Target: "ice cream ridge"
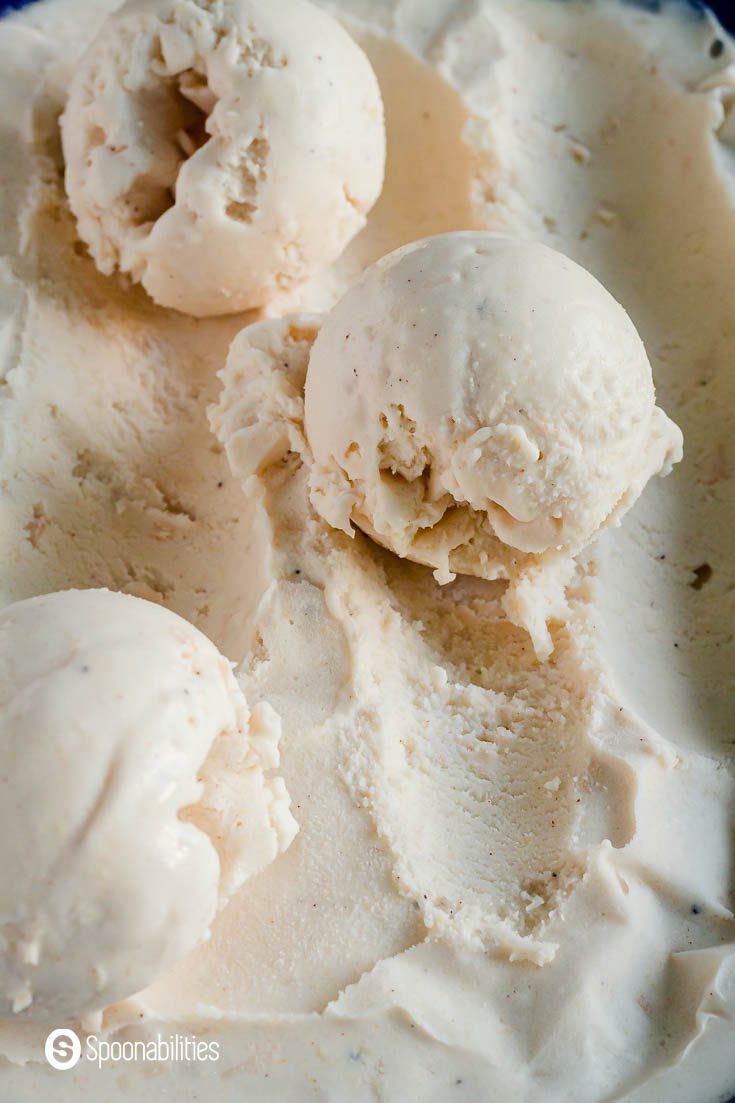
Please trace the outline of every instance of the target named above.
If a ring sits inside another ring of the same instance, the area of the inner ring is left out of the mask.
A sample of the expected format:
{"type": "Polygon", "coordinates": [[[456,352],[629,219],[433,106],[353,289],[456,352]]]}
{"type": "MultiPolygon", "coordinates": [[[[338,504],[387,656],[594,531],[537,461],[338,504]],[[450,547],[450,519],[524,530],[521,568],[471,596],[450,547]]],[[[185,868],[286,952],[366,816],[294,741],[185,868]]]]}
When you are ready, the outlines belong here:
{"type": "Polygon", "coordinates": [[[0,1016],[59,1022],[97,1010],[136,992],[207,937],[212,920],[234,892],[289,845],[296,831],[283,781],[265,775],[278,763],[279,721],[273,710],[263,703],[250,712],[228,662],[202,633],[173,613],[139,598],[103,590],[61,592],[12,604],[0,613],[0,830],[4,851],[4,873],[0,887],[0,1016]]]}
{"type": "MultiPolygon", "coordinates": [[[[400,556],[434,567],[438,582],[448,582],[458,573],[509,581],[503,604],[511,620],[529,631],[539,657],[547,658],[552,648],[547,619],[563,614],[564,590],[575,557],[605,527],[618,523],[653,474],[666,474],[682,455],[682,433],[656,404],[651,369],[643,344],[627,313],[592,275],[563,255],[543,245],[480,231],[445,234],[405,246],[374,264],[316,326],[304,385],[304,422],[312,506],[330,525],[352,536],[357,528],[400,556]]],[[[246,330],[230,352],[232,362],[254,363],[246,330]]],[[[270,417],[268,402],[252,413],[256,422],[270,417]]],[[[260,379],[261,390],[277,389],[280,383],[260,379]]],[[[242,390],[253,383],[246,367],[242,390]]]]}

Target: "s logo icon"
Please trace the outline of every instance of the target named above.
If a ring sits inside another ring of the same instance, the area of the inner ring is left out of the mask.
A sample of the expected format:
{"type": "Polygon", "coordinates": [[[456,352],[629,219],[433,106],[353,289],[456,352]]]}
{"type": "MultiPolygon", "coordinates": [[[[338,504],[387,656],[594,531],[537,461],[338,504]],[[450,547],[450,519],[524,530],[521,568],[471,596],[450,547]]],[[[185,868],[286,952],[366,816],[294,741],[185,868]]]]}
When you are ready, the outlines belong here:
{"type": "Polygon", "coordinates": [[[45,1043],[45,1055],[48,1062],[52,1067],[58,1070],[65,1070],[73,1068],[79,1061],[81,1054],[81,1046],[80,1039],[74,1031],[64,1028],[60,1028],[52,1031],[48,1036],[45,1043]]]}

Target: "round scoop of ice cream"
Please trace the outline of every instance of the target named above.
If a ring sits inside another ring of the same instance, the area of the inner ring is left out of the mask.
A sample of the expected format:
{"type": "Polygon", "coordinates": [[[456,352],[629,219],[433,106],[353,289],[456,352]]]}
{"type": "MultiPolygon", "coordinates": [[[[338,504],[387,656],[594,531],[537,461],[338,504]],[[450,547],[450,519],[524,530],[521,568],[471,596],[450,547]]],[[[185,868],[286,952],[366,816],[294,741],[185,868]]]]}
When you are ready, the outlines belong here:
{"type": "Polygon", "coordinates": [[[385,156],[383,109],[377,80],[365,55],[337,21],[305,0],[129,0],[106,23],[76,67],[62,121],[67,191],[80,234],[102,273],[129,272],[158,303],[198,317],[257,308],[333,261],[362,226],[382,187],[385,156]]]}
{"type": "Polygon", "coordinates": [[[399,249],[372,266],[325,318],[311,353],[305,389],[305,427],[314,462],[310,477],[312,503],[330,524],[349,532],[353,523],[398,554],[434,566],[443,581],[455,570],[490,578],[513,578],[547,558],[578,551],[631,504],[651,475],[666,472],[681,455],[681,432],[656,405],[651,370],[641,339],[626,312],[592,275],[564,256],[544,246],[485,232],[462,232],[427,239],[399,249]]]}
{"type": "Polygon", "coordinates": [[[277,764],[278,717],[265,705],[250,713],[229,664],[206,637],[177,615],[141,599],[103,590],[61,592],[16,603],[0,613],[0,845],[3,857],[0,884],[0,1016],[60,1021],[92,1011],[137,992],[206,937],[217,910],[248,876],[267,864],[290,842],[295,830],[283,781],[266,778],[264,771],[277,764]]]}

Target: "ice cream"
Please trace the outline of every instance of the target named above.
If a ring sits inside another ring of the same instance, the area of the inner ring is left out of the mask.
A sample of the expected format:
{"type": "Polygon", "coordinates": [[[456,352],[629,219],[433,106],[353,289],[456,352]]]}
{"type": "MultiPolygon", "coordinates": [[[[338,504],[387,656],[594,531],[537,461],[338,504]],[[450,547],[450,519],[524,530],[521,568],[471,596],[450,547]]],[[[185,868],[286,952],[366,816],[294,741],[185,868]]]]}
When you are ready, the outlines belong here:
{"type": "Polygon", "coordinates": [[[205,636],[181,618],[150,602],[105,590],[63,591],[8,606],[0,615],[0,836],[4,842],[0,887],[0,1016],[58,1021],[103,1007],[144,987],[206,937],[215,914],[244,881],[288,846],[296,830],[283,782],[264,775],[278,760],[279,724],[274,712],[263,704],[250,713],[228,663],[205,636]]]}
{"type": "MultiPolygon", "coordinates": [[[[426,1031],[430,1054],[447,1045],[449,1067],[416,1074],[419,1099],[436,1099],[436,1084],[464,1080],[515,1086],[527,1077],[527,1053],[505,1048],[511,1034],[544,1049],[528,1093],[535,1100],[567,1098],[577,1041],[585,1041],[583,1095],[598,1101],[613,1078],[631,1078],[643,1052],[649,1068],[680,1054],[690,1036],[693,1004],[718,1016],[728,1000],[726,982],[711,983],[732,946],[733,918],[728,895],[732,780],[715,760],[662,738],[628,709],[600,658],[591,564],[577,564],[564,614],[551,626],[553,660],[540,662],[524,633],[507,620],[499,583],[465,576],[439,586],[428,568],[401,558],[360,535],[350,540],[312,508],[309,491],[313,459],[304,429],[304,390],[325,319],[305,314],[251,324],[233,341],[211,422],[248,501],[274,533],[273,582],[258,612],[258,644],[242,668],[249,696],[270,695],[290,724],[295,801],[312,810],[299,842],[316,864],[309,873],[294,863],[282,892],[283,941],[268,947],[267,989],[258,985],[257,1006],[320,1008],[322,987],[308,961],[300,964],[291,949],[308,938],[339,994],[322,1013],[339,1038],[325,1080],[338,1068],[348,1036],[350,1052],[363,1052],[377,1079],[383,1061],[395,1072],[385,1097],[403,1099],[405,1053],[397,1020],[409,1013],[408,1033],[426,1031]],[[357,868],[348,861],[361,816],[368,815],[387,855],[394,892],[408,905],[371,936],[376,965],[360,969],[366,933],[391,903],[386,877],[376,883],[374,857],[357,868]],[[333,948],[332,923],[349,909],[351,937],[339,953],[333,948]],[[330,786],[348,784],[357,813],[353,821],[330,786]],[[311,900],[320,918],[312,925],[297,915],[297,901],[311,900]],[[390,1021],[376,1043],[372,1014],[377,1003],[390,1021]],[[709,915],[709,949],[694,949],[704,930],[693,925],[709,915]],[[676,999],[665,986],[669,969],[677,969],[676,999]],[[393,937],[404,943],[388,957],[384,943],[393,937]],[[605,1049],[614,1035],[615,1070],[605,1049]],[[452,1010],[434,1010],[448,993],[452,1010]],[[363,1019],[365,1029],[353,1032],[353,1015],[363,1019]],[[324,832],[326,818],[340,830],[324,832]]],[[[183,968],[143,999],[145,1009],[175,1007],[189,987],[183,968]]],[[[239,929],[270,915],[268,882],[256,913],[238,912],[239,929]]],[[[288,1044],[310,1046],[313,1037],[305,1014],[288,1044]]],[[[254,970],[264,946],[255,939],[242,948],[254,970]]],[[[532,586],[531,604],[545,600],[532,586]]],[[[335,1098],[349,1098],[338,1082],[335,1098]]]]}
{"type": "Polygon", "coordinates": [[[385,154],[383,112],[378,85],[366,56],[336,21],[304,0],[129,0],[104,26],[76,68],[62,122],[67,191],[80,234],[102,272],[124,271],[140,282],[156,302],[196,316],[220,314],[258,307],[334,260],[362,226],[382,187],[385,154]]]}
{"type": "Polygon", "coordinates": [[[249,706],[267,700],[281,716],[280,767],[300,830],[288,850],[248,882],[212,920],[211,936],[136,995],[105,1010],[89,1028],[114,1046],[185,1033],[220,1045],[218,1062],[98,1064],[84,1056],[67,1076],[47,1063],[43,1045],[51,1026],[16,1016],[0,1021],[0,1097],[20,1103],[151,1103],[197,1095],[205,1103],[299,1103],[318,1097],[338,1103],[432,1103],[494,1098],[537,1103],[686,1103],[729,1098],[735,1086],[735,926],[733,900],[734,506],[733,168],[719,131],[730,112],[731,42],[712,23],[677,3],[653,10],[611,0],[561,4],[538,0],[324,0],[367,54],[380,82],[389,136],[385,187],[364,228],[335,264],[269,305],[270,319],[243,330],[241,316],[198,319],[161,309],[124,279],[104,277],[81,244],[66,198],[58,123],[79,58],[118,0],[42,0],[0,24],[0,87],[6,109],[0,131],[0,595],[3,604],[52,590],[93,585],[149,596],[199,626],[231,660],[249,706]],[[303,433],[304,378],[319,323],[368,263],[428,234],[480,227],[548,244],[591,271],[625,308],[645,342],[661,405],[685,430],[685,458],[669,479],[652,479],[621,527],[610,527],[578,558],[560,617],[549,624],[555,652],[543,663],[500,604],[507,583],[464,575],[440,586],[429,568],[329,525],[309,502],[310,449],[303,433]]]}
{"type": "Polygon", "coordinates": [[[489,579],[517,578],[550,559],[578,552],[631,506],[652,474],[666,474],[682,455],[682,433],[656,405],[650,365],[641,339],[626,312],[592,275],[563,255],[543,245],[485,232],[446,234],[403,247],[372,266],[325,318],[310,357],[305,392],[305,427],[314,460],[310,481],[312,505],[334,526],[350,534],[353,523],[399,555],[436,567],[439,580],[449,581],[456,570],[489,579]]]}

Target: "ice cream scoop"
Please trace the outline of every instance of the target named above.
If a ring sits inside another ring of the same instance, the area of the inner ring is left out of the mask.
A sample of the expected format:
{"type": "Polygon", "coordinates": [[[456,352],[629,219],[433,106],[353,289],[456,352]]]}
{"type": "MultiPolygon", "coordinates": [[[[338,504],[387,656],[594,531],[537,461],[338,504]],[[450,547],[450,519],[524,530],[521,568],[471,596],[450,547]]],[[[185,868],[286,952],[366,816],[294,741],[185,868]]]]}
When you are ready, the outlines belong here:
{"type": "MultiPolygon", "coordinates": [[[[628,314],[589,272],[548,247],[487,232],[462,232],[430,238],[401,248],[372,266],[325,318],[311,353],[305,389],[305,429],[314,460],[309,487],[314,506],[331,525],[350,533],[354,524],[398,554],[434,566],[442,582],[456,571],[522,583],[546,565],[555,569],[627,510],[652,475],[667,472],[681,456],[682,433],[656,405],[651,369],[643,344],[628,314]]],[[[542,653],[550,646],[540,626],[534,635],[542,653]]]]}
{"type": "Polygon", "coordinates": [[[385,156],[383,109],[377,81],[366,56],[336,20],[304,0],[129,0],[107,22],[77,65],[62,122],[67,191],[80,234],[102,273],[128,272],[158,303],[198,317],[256,308],[334,260],[363,224],[382,187],[385,156]]]}
{"type": "Polygon", "coordinates": [[[264,775],[278,760],[279,719],[267,705],[249,711],[228,662],[205,636],[177,615],[141,599],[104,590],[64,591],[16,603],[0,612],[0,838],[3,852],[0,885],[0,1016],[60,1021],[100,1008],[136,992],[207,937],[213,917],[232,892],[288,845],[296,831],[283,781],[264,775]]]}

